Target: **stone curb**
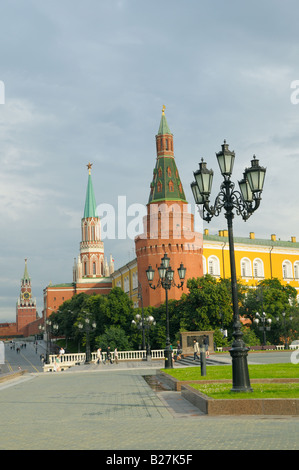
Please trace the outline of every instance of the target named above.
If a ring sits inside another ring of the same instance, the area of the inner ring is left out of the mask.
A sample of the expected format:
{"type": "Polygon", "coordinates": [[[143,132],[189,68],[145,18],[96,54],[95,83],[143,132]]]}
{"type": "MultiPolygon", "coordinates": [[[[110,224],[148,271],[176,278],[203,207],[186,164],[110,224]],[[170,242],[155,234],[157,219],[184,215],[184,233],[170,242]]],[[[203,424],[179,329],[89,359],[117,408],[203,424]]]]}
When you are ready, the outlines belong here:
{"type": "MultiPolygon", "coordinates": [[[[198,408],[202,412],[208,415],[278,415],[299,416],[299,399],[283,399],[279,398],[251,399],[214,399],[205,395],[188,384],[193,383],[230,383],[232,380],[214,380],[186,381],[182,382],[161,371],[156,375],[160,381],[166,383],[172,390],[181,392],[181,396],[198,408]]],[[[288,383],[293,382],[298,383],[299,379],[295,378],[293,379],[252,379],[251,383],[288,383]]]]}
{"type": "Polygon", "coordinates": [[[21,370],[16,372],[12,372],[2,375],[0,375],[0,383],[5,382],[9,380],[12,380],[21,376],[28,372],[27,370],[21,370]]]}

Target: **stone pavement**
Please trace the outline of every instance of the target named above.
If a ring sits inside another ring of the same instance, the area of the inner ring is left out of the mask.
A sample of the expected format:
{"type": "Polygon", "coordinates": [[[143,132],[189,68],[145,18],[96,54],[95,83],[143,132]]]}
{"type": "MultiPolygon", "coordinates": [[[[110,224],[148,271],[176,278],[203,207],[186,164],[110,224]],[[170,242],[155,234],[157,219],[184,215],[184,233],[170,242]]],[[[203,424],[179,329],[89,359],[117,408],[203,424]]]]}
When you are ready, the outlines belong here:
{"type": "Polygon", "coordinates": [[[117,451],[128,450],[136,452],[140,450],[190,452],[198,450],[299,450],[299,417],[262,416],[238,417],[223,416],[211,417],[203,415],[188,402],[181,397],[179,392],[153,390],[144,379],[143,375],[154,375],[156,370],[163,365],[155,363],[150,364],[138,363],[100,366],[92,365],[75,367],[63,372],[27,374],[18,379],[0,385],[0,450],[113,450],[117,451]]]}

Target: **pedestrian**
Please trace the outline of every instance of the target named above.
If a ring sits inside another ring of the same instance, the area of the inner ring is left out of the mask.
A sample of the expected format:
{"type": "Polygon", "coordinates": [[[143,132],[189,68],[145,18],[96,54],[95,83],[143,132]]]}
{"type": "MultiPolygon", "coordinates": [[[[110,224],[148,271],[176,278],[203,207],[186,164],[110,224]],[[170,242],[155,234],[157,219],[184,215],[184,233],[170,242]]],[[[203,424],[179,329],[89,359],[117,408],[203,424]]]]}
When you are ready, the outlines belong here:
{"type": "Polygon", "coordinates": [[[208,335],[204,335],[204,338],[203,343],[205,348],[206,356],[208,359],[209,357],[209,339],[208,335]]]}
{"type": "Polygon", "coordinates": [[[107,361],[111,361],[110,362],[112,365],[112,360],[110,347],[108,346],[107,350],[107,354],[106,358],[107,356],[107,361]]]}
{"type": "Polygon", "coordinates": [[[114,359],[116,364],[118,364],[118,353],[117,348],[115,348],[114,353],[114,359]]]}
{"type": "Polygon", "coordinates": [[[97,364],[100,364],[101,363],[105,364],[104,359],[103,361],[102,349],[99,347],[97,351],[97,364]]]}
{"type": "Polygon", "coordinates": [[[54,367],[54,371],[60,371],[60,358],[58,354],[55,358],[54,367]]]}
{"type": "Polygon", "coordinates": [[[65,353],[65,351],[63,347],[61,347],[59,351],[59,354],[61,362],[63,362],[64,359],[63,356],[65,353]]]}
{"type": "Polygon", "coordinates": [[[182,351],[180,341],[177,341],[177,360],[180,360],[181,359],[181,355],[182,351]]]}
{"type": "Polygon", "coordinates": [[[193,340],[194,346],[193,344],[194,354],[194,359],[192,360],[196,361],[194,360],[199,359],[198,355],[199,349],[199,345],[196,339],[193,340]]]}

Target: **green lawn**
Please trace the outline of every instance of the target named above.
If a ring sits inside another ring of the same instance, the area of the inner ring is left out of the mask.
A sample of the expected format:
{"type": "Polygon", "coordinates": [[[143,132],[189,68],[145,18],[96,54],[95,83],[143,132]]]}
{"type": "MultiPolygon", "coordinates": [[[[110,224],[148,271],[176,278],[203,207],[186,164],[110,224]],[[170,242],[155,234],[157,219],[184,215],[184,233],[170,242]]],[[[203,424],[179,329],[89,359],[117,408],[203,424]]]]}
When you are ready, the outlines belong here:
{"type": "Polygon", "coordinates": [[[251,384],[253,391],[254,392],[242,393],[231,392],[232,384],[227,384],[220,383],[216,384],[191,384],[191,386],[208,396],[215,399],[244,399],[267,398],[299,398],[299,383],[268,383],[264,384],[258,383],[251,384]]]}
{"type": "MultiPolygon", "coordinates": [[[[163,371],[181,381],[198,380],[211,380],[232,379],[232,365],[221,365],[219,366],[206,366],[206,376],[201,376],[201,372],[200,367],[191,367],[179,369],[163,369],[163,371]]],[[[290,363],[285,363],[281,364],[253,365],[248,365],[249,371],[249,375],[251,379],[270,378],[299,378],[299,365],[290,363]]]]}
{"type": "MultiPolygon", "coordinates": [[[[219,382],[214,384],[189,384],[211,398],[220,399],[233,399],[276,398],[299,398],[299,383],[250,383],[254,392],[242,393],[231,392],[232,383],[223,383],[219,382]]],[[[206,366],[206,376],[201,376],[201,371],[199,367],[192,367],[181,369],[164,369],[162,370],[180,381],[203,380],[217,380],[228,379],[232,380],[232,365],[226,365],[222,366],[206,366]]],[[[299,378],[299,366],[291,363],[284,364],[248,365],[250,379],[287,378],[299,378]]]]}

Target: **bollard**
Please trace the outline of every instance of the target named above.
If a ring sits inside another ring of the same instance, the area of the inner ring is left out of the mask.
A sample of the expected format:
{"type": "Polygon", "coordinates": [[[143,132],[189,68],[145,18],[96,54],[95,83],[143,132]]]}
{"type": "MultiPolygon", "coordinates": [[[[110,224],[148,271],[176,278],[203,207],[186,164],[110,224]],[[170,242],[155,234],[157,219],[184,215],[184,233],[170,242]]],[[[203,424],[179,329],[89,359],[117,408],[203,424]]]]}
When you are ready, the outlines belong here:
{"type": "Polygon", "coordinates": [[[206,376],[206,352],[204,347],[200,347],[200,354],[201,372],[201,376],[206,376]]]}

